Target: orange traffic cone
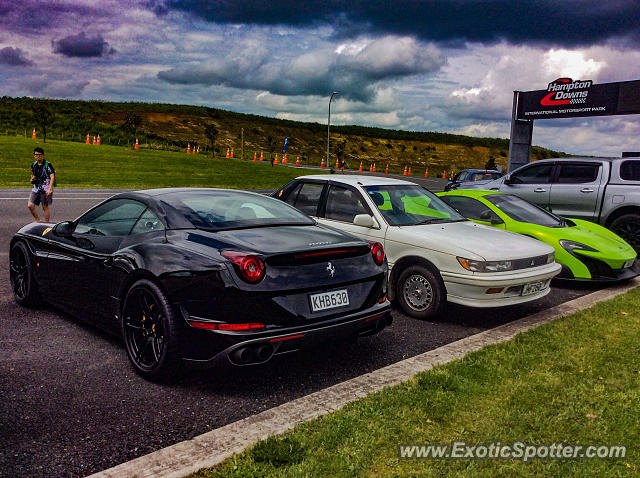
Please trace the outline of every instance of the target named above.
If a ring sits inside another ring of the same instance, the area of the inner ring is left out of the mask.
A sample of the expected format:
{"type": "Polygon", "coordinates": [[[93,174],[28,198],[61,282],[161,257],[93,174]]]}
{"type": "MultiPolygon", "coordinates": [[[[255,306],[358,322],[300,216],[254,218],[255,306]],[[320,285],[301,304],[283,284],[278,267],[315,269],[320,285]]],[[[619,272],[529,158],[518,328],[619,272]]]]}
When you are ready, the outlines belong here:
{"type": "Polygon", "coordinates": [[[233,159],[234,157],[234,152],[232,147],[231,149],[230,158],[233,159]]]}
{"type": "Polygon", "coordinates": [[[453,180],[453,171],[451,171],[450,178],[450,180],[453,180]]]}
{"type": "Polygon", "coordinates": [[[376,165],[374,161],[373,168],[373,172],[376,172],[376,165]]]}
{"type": "Polygon", "coordinates": [[[404,173],[403,171],[403,176],[406,176],[407,174],[407,167],[405,164],[404,173]]]}
{"type": "Polygon", "coordinates": [[[276,152],[275,157],[273,164],[276,165],[278,164],[278,155],[276,152]]]}
{"type": "Polygon", "coordinates": [[[357,171],[362,172],[363,170],[363,162],[361,161],[359,168],[359,170],[357,171]]]}
{"type": "Polygon", "coordinates": [[[412,167],[409,167],[408,172],[408,176],[411,176],[412,175],[411,168],[412,167]]]}
{"type": "Polygon", "coordinates": [[[389,174],[389,166],[387,162],[385,170],[385,174],[389,174]]]}
{"type": "Polygon", "coordinates": [[[100,145],[100,136],[98,133],[97,140],[97,145],[100,145]]]}
{"type": "Polygon", "coordinates": [[[254,155],[253,162],[256,162],[257,160],[257,152],[254,152],[254,155]]]}
{"type": "Polygon", "coordinates": [[[282,164],[287,164],[287,156],[285,152],[282,159],[282,164]]]}
{"type": "Polygon", "coordinates": [[[263,161],[263,153],[261,150],[260,161],[263,161]]]}
{"type": "Polygon", "coordinates": [[[338,159],[336,159],[335,168],[335,169],[339,169],[339,163],[338,159]]]}
{"type": "Polygon", "coordinates": [[[135,150],[138,150],[139,149],[139,145],[138,138],[136,138],[135,146],[135,150]]]}
{"type": "Polygon", "coordinates": [[[371,162],[370,165],[369,172],[373,172],[373,165],[371,162]]]}
{"type": "Polygon", "coordinates": [[[86,139],[86,144],[90,144],[90,136],[91,135],[87,134],[86,139]]]}
{"type": "Polygon", "coordinates": [[[442,179],[446,179],[446,171],[447,170],[443,171],[442,179]]]}
{"type": "Polygon", "coordinates": [[[325,164],[324,159],[323,157],[321,163],[320,168],[323,169],[325,168],[325,164]]]}
{"type": "Polygon", "coordinates": [[[230,150],[231,149],[227,148],[226,158],[229,158],[230,156],[230,150]]]}
{"type": "Polygon", "coordinates": [[[299,167],[300,165],[300,161],[299,156],[297,156],[296,161],[296,167],[299,167]]]}
{"type": "Polygon", "coordinates": [[[430,177],[428,175],[428,166],[425,171],[425,173],[424,177],[426,178],[430,177]]]}
{"type": "Polygon", "coordinates": [[[187,154],[190,154],[191,149],[190,144],[191,143],[188,143],[187,152],[187,154]]]}
{"type": "Polygon", "coordinates": [[[91,144],[95,145],[96,143],[96,137],[94,134],[93,139],[93,143],[91,144]]]}
{"type": "Polygon", "coordinates": [[[36,130],[34,127],[32,134],[32,139],[34,139],[35,141],[36,137],[36,130]]]}

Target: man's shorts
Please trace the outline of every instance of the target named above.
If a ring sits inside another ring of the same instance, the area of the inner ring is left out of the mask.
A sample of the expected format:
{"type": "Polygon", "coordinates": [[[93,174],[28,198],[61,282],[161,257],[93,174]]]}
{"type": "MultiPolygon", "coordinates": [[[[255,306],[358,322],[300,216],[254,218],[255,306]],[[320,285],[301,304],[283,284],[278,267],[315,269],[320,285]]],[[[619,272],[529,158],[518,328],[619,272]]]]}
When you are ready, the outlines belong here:
{"type": "Polygon", "coordinates": [[[29,202],[37,206],[41,204],[48,206],[52,204],[53,200],[53,191],[51,195],[47,196],[46,191],[42,190],[38,190],[40,191],[30,193],[29,202]]]}

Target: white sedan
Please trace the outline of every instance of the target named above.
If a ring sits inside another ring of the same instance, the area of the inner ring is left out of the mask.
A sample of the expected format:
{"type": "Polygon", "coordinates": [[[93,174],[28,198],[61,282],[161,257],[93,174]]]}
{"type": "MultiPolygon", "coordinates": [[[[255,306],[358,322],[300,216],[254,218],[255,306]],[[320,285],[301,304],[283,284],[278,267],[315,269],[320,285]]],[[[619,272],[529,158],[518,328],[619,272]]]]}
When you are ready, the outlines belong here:
{"type": "Polygon", "coordinates": [[[311,175],[299,177],[278,190],[273,195],[315,218],[319,222],[366,239],[382,243],[387,256],[390,272],[389,299],[396,299],[407,314],[425,320],[439,314],[445,300],[473,307],[490,307],[512,305],[537,299],[549,293],[551,279],[560,272],[561,266],[554,261],[554,248],[534,239],[468,221],[432,193],[411,182],[383,177],[311,175]]]}

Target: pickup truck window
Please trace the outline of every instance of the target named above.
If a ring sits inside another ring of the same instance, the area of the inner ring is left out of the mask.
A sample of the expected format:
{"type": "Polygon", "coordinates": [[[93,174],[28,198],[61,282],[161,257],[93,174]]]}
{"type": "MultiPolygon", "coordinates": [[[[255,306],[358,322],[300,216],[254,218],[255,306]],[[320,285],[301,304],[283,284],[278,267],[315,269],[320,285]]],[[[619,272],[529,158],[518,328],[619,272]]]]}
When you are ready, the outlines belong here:
{"type": "Polygon", "coordinates": [[[599,162],[598,164],[560,164],[560,171],[557,180],[558,183],[572,184],[587,183],[593,182],[597,179],[600,166],[599,162]]]}
{"type": "Polygon", "coordinates": [[[620,175],[621,179],[626,180],[640,181],[640,160],[628,160],[621,163],[620,169],[620,175]]]}
{"type": "Polygon", "coordinates": [[[516,174],[511,175],[511,182],[514,184],[537,184],[550,183],[551,179],[550,178],[553,165],[549,164],[544,164],[542,165],[536,165],[522,170],[516,174]]]}

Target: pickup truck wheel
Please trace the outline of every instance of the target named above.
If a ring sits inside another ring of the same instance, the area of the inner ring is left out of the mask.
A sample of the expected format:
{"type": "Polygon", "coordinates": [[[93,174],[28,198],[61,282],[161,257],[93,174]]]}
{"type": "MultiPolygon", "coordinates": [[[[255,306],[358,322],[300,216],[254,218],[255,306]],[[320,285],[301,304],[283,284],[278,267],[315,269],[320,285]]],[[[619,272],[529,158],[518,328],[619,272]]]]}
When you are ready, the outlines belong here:
{"type": "Polygon", "coordinates": [[[426,267],[415,265],[406,268],[400,275],[397,283],[396,296],[401,307],[406,314],[421,320],[426,320],[434,317],[439,313],[444,302],[444,287],[439,277],[426,267]]]}
{"type": "Polygon", "coordinates": [[[640,251],[640,214],[626,214],[619,217],[611,223],[610,228],[613,232],[617,234],[633,247],[636,251],[640,251]]]}

